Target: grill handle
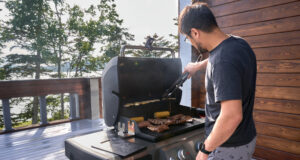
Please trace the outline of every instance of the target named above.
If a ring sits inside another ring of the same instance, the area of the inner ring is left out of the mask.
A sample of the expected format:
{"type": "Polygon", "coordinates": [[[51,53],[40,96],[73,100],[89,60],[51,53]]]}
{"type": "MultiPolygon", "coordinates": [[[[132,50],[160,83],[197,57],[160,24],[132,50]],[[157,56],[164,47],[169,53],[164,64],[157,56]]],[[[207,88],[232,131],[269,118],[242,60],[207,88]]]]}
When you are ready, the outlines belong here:
{"type": "Polygon", "coordinates": [[[121,49],[120,50],[121,56],[124,57],[125,57],[125,50],[128,49],[135,49],[146,50],[150,51],[155,50],[166,51],[170,51],[172,55],[172,58],[175,58],[175,53],[173,49],[169,48],[154,47],[148,48],[144,46],[128,45],[122,45],[121,49]]]}

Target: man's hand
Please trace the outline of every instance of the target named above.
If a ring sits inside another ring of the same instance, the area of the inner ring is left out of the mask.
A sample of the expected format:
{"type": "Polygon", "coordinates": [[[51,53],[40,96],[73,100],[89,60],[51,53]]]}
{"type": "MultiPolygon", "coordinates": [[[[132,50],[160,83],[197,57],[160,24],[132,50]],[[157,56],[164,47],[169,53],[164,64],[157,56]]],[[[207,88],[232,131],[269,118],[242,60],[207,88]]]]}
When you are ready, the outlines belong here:
{"type": "Polygon", "coordinates": [[[186,64],[188,65],[184,68],[184,72],[182,73],[188,72],[189,74],[188,78],[192,77],[197,71],[201,69],[206,67],[208,60],[209,59],[206,59],[200,62],[192,63],[186,64]]]}
{"type": "Polygon", "coordinates": [[[187,72],[189,73],[188,79],[189,78],[195,74],[199,69],[199,64],[197,63],[188,63],[186,67],[184,69],[184,73],[187,72]]]}
{"type": "Polygon", "coordinates": [[[197,155],[196,160],[207,160],[208,156],[209,155],[205,154],[200,151],[199,151],[197,155]]]}
{"type": "Polygon", "coordinates": [[[221,145],[230,138],[230,137],[234,132],[242,120],[243,118],[242,104],[242,100],[228,100],[224,101],[221,101],[221,111],[210,134],[204,142],[206,150],[210,151],[214,150],[221,145]]]}

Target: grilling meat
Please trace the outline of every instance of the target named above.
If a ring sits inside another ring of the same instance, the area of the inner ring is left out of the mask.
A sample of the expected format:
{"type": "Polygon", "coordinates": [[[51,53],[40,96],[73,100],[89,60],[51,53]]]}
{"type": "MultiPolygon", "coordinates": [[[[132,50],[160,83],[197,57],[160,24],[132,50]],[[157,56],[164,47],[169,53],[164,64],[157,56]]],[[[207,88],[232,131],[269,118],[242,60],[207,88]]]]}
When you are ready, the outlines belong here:
{"type": "Polygon", "coordinates": [[[176,114],[178,115],[171,116],[170,119],[175,120],[180,119],[185,115],[181,114],[176,114]]]}
{"type": "Polygon", "coordinates": [[[152,131],[155,132],[161,133],[162,132],[169,129],[170,128],[166,125],[156,125],[158,126],[150,125],[152,126],[148,126],[147,128],[152,131]]]}
{"type": "Polygon", "coordinates": [[[139,122],[138,125],[139,128],[143,128],[147,127],[151,125],[149,121],[141,121],[143,122],[139,122]]]}
{"type": "Polygon", "coordinates": [[[170,125],[174,123],[174,121],[170,119],[148,119],[148,120],[151,124],[158,125],[170,125]]]}
{"type": "Polygon", "coordinates": [[[165,119],[150,119],[150,118],[146,121],[139,122],[138,125],[139,128],[143,128],[147,127],[150,130],[154,132],[158,132],[159,133],[169,129],[168,125],[175,125],[182,124],[188,122],[192,122],[193,120],[194,119],[190,116],[187,116],[182,114],[179,114],[175,115],[165,119]]]}
{"type": "Polygon", "coordinates": [[[192,120],[193,120],[191,116],[187,116],[183,115],[179,117],[176,118],[178,119],[173,120],[176,122],[173,124],[182,124],[188,122],[192,122],[192,120]]]}

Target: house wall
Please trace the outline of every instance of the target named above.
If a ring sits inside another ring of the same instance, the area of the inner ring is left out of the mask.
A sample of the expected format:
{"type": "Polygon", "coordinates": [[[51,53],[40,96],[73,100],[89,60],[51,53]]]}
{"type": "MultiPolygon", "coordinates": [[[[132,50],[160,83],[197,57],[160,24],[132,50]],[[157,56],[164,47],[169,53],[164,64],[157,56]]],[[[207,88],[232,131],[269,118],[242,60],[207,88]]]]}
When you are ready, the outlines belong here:
{"type": "MultiPolygon", "coordinates": [[[[240,36],[246,40],[252,47],[256,55],[258,72],[257,77],[256,96],[254,109],[253,113],[258,134],[257,137],[257,144],[255,152],[255,157],[263,159],[290,159],[300,159],[300,0],[206,0],[216,17],[220,28],[226,33],[240,36]]],[[[197,107],[204,107],[205,101],[204,75],[205,70],[199,72],[192,80],[192,106],[197,107]]],[[[194,60],[198,53],[193,48],[192,59],[194,60]]]]}

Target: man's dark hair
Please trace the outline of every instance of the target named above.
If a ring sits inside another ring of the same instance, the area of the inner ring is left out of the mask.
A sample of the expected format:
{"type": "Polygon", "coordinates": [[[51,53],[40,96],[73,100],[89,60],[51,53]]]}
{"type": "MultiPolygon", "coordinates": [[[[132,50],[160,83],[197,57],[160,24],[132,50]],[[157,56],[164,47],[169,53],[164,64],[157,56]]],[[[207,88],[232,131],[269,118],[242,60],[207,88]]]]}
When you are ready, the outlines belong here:
{"type": "Polygon", "coordinates": [[[190,32],[192,28],[195,28],[208,33],[212,32],[214,29],[218,27],[218,25],[216,21],[216,19],[212,12],[208,7],[206,3],[201,2],[197,2],[193,4],[185,7],[180,14],[179,19],[179,32],[183,34],[190,35],[190,32]]]}

